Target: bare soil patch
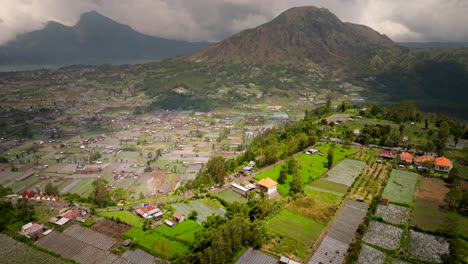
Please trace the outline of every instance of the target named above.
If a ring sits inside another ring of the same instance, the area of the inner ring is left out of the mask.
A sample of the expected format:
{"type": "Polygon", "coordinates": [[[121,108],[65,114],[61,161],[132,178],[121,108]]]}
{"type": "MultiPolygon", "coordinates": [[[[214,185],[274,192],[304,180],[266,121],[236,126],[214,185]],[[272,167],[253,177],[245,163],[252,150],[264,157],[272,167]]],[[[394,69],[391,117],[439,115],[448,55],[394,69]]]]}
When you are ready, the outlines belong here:
{"type": "Polygon", "coordinates": [[[128,225],[119,223],[107,219],[103,219],[97,223],[94,224],[91,228],[92,230],[100,232],[118,239],[118,238],[122,237],[123,233],[124,233],[131,229],[132,227],[128,225]]]}
{"type": "Polygon", "coordinates": [[[431,199],[439,201],[440,203],[444,203],[444,199],[446,195],[449,191],[449,189],[442,180],[433,178],[424,178],[420,186],[420,190],[416,193],[416,197],[422,199],[431,199]]]}

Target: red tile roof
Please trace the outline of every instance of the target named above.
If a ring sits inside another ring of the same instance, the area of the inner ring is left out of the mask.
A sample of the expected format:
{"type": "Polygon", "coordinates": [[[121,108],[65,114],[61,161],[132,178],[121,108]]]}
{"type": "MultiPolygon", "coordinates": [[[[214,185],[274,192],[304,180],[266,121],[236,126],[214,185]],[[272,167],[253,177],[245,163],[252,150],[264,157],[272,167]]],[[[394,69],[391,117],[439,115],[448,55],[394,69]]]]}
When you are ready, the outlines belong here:
{"type": "Polygon", "coordinates": [[[435,165],[438,166],[451,167],[452,165],[451,161],[448,159],[444,157],[439,157],[435,159],[435,165]]]}
{"type": "Polygon", "coordinates": [[[138,213],[136,214],[143,215],[145,213],[146,213],[154,209],[156,209],[156,207],[152,205],[148,205],[146,206],[145,206],[141,208],[136,211],[138,213]]]}
{"type": "Polygon", "coordinates": [[[258,185],[265,186],[263,187],[269,188],[278,184],[277,182],[268,177],[263,179],[258,182],[258,185]]]}
{"type": "Polygon", "coordinates": [[[410,153],[406,152],[401,154],[400,153],[400,158],[404,159],[408,159],[412,160],[414,157],[414,155],[410,153]]]}
{"type": "Polygon", "coordinates": [[[71,211],[64,215],[63,217],[65,218],[72,219],[79,215],[80,213],[80,212],[75,210],[71,210],[71,211]]]}

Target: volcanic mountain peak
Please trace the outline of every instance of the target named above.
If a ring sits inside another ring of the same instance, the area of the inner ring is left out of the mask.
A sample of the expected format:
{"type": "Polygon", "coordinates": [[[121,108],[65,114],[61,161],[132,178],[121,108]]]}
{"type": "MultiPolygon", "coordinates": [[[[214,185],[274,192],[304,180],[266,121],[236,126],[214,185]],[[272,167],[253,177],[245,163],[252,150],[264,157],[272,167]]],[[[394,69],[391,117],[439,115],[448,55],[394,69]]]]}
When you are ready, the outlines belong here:
{"type": "Polygon", "coordinates": [[[312,62],[325,65],[340,66],[356,62],[368,64],[370,60],[380,53],[398,53],[402,51],[400,47],[387,37],[365,26],[348,23],[344,23],[328,10],[324,8],[308,7],[296,7],[286,11],[269,22],[252,29],[245,30],[223,41],[214,44],[190,56],[193,59],[205,58],[209,60],[225,60],[237,63],[262,63],[266,64],[312,62]]]}

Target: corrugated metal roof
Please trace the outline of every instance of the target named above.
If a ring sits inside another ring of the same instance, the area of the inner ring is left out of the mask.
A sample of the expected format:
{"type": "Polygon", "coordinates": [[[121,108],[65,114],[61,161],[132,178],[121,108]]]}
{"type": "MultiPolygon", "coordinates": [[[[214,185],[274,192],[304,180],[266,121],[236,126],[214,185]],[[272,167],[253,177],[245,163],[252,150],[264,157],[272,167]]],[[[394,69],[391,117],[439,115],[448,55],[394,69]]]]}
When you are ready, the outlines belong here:
{"type": "Polygon", "coordinates": [[[236,263],[237,264],[277,264],[278,262],[276,259],[263,253],[262,253],[251,248],[249,248],[240,258],[236,263]]]}

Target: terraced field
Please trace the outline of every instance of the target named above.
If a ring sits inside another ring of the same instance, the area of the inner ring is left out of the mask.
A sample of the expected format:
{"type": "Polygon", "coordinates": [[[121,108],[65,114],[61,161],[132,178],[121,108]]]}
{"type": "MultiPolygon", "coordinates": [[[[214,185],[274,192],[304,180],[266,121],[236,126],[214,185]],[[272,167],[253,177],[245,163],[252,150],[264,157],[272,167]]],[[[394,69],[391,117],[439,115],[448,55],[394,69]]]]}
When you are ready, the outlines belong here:
{"type": "Polygon", "coordinates": [[[188,203],[176,203],[172,204],[172,208],[173,207],[184,215],[187,216],[189,215],[191,211],[195,210],[198,214],[197,218],[197,222],[201,224],[202,223],[210,216],[213,214],[218,214],[216,215],[224,216],[226,212],[221,206],[215,207],[213,203],[203,202],[205,201],[199,200],[193,200],[195,201],[191,201],[188,203]]]}
{"type": "Polygon", "coordinates": [[[48,254],[35,249],[23,243],[17,241],[5,235],[0,234],[0,263],[19,264],[30,263],[33,259],[35,264],[48,264],[52,263],[57,264],[62,264],[69,263],[57,258],[52,256],[48,254]]]}

